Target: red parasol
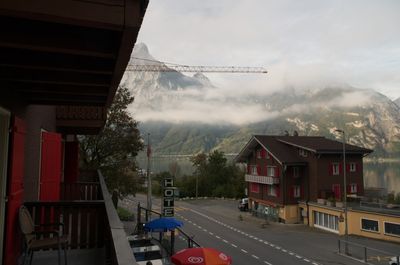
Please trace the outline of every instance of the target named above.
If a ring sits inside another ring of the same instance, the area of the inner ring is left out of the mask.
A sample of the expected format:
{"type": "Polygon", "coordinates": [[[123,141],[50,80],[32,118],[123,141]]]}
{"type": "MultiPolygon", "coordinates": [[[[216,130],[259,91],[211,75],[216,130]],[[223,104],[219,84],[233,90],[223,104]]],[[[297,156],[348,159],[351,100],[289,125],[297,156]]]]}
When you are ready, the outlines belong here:
{"type": "Polygon", "coordinates": [[[223,253],[219,251],[212,248],[187,248],[189,249],[184,249],[178,252],[171,257],[171,261],[176,265],[194,265],[192,264],[199,265],[231,265],[232,261],[231,257],[230,257],[223,253]]]}

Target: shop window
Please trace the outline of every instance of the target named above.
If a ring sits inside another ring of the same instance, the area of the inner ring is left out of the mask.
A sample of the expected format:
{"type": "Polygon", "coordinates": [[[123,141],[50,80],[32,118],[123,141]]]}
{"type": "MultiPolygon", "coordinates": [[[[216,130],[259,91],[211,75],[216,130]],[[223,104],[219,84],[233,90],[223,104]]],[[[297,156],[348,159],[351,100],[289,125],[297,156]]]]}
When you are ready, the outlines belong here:
{"type": "Polygon", "coordinates": [[[400,224],[396,223],[385,222],[384,224],[384,228],[385,234],[390,235],[396,236],[400,236],[400,224]]]}
{"type": "Polygon", "coordinates": [[[363,230],[370,231],[379,232],[379,222],[375,220],[366,219],[362,218],[361,221],[361,229],[363,230]]]}
{"type": "Polygon", "coordinates": [[[325,213],[314,211],[314,226],[319,228],[335,232],[338,232],[338,216],[332,215],[325,213]]]}

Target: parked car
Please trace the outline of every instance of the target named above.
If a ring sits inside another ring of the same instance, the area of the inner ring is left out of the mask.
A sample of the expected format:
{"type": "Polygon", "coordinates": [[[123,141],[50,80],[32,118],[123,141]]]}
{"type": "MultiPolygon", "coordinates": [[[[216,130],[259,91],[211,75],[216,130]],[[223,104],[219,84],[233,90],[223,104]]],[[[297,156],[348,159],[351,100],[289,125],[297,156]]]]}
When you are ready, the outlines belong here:
{"type": "Polygon", "coordinates": [[[397,261],[397,257],[392,257],[389,262],[390,265],[398,265],[397,261]]]}
{"type": "Polygon", "coordinates": [[[243,198],[239,201],[238,208],[241,211],[247,211],[248,209],[248,198],[243,198]]]}

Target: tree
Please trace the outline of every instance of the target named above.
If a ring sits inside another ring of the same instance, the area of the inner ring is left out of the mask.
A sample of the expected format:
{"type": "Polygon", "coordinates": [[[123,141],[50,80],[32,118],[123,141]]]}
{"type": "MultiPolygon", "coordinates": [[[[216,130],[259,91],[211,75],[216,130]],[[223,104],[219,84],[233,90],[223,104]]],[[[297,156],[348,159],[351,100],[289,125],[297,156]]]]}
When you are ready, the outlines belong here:
{"type": "Polygon", "coordinates": [[[112,190],[116,189],[123,196],[136,193],[138,176],[136,163],[134,159],[140,150],[143,150],[143,144],[138,127],[138,122],[133,119],[127,109],[134,99],[126,87],[119,87],[112,104],[107,113],[107,119],[104,128],[98,135],[88,136],[80,136],[80,150],[82,167],[86,169],[101,169],[103,173],[109,189],[112,190]]]}

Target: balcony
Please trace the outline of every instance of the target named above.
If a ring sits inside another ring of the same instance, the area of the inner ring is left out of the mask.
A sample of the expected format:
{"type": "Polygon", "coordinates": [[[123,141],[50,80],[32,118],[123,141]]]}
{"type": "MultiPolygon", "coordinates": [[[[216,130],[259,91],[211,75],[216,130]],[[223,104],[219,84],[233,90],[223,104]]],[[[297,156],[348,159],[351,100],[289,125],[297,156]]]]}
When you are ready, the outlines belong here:
{"type": "Polygon", "coordinates": [[[262,176],[246,174],[245,176],[245,180],[246,182],[250,182],[264,184],[271,185],[275,184],[279,184],[280,180],[278,177],[262,176]]]}
{"type": "MultiPolygon", "coordinates": [[[[88,179],[87,174],[85,182],[79,182],[71,184],[61,184],[61,201],[49,202],[38,201],[25,203],[33,218],[35,225],[58,222],[64,223],[64,229],[63,234],[68,236],[69,244],[67,252],[68,264],[74,265],[83,264],[91,264],[98,265],[102,264],[123,265],[128,265],[137,264],[135,260],[125,234],[124,228],[113,205],[105,183],[103,177],[100,172],[95,173],[88,179]]],[[[44,250],[36,253],[33,258],[33,264],[57,264],[57,250],[44,250]]]]}

